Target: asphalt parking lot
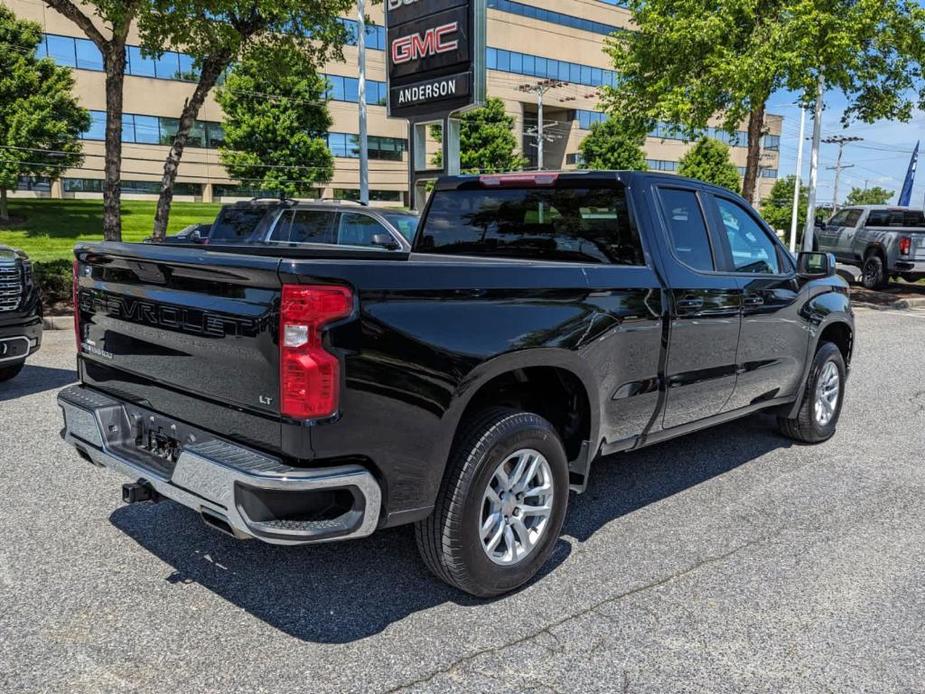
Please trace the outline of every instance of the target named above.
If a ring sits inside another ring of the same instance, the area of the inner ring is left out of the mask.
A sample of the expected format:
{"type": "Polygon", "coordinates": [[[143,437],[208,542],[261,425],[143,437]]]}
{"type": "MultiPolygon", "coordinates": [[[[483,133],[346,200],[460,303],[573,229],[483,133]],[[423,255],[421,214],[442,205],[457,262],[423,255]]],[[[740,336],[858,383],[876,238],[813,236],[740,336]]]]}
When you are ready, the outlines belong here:
{"type": "Polygon", "coordinates": [[[44,348],[16,380],[0,386],[0,688],[4,692],[163,691],[611,691],[638,692],[699,691],[925,691],[925,312],[859,310],[857,348],[840,428],[834,440],[816,447],[796,446],[777,434],[769,417],[758,416],[598,464],[584,496],[573,497],[563,536],[543,576],[518,593],[486,603],[464,596],[428,575],[416,553],[412,532],[402,527],[349,543],[289,549],[236,541],[205,527],[194,513],[172,503],[124,506],[120,500],[121,477],[82,462],[60,439],[55,393],[74,380],[72,332],[47,332],[44,348]]]}

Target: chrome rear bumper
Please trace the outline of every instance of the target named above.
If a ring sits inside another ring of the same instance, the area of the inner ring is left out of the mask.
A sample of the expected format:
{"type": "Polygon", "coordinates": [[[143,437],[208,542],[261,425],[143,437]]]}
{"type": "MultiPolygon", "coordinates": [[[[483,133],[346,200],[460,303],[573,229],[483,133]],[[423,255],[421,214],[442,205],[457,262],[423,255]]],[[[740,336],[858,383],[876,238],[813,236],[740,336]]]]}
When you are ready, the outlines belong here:
{"type": "Polygon", "coordinates": [[[378,525],[381,503],[381,490],[371,472],[359,465],[307,469],[287,466],[277,459],[233,443],[84,386],[70,386],[57,395],[66,422],[62,437],[92,463],[115,470],[132,480],[146,480],[158,494],[199,512],[207,523],[242,539],[255,538],[274,544],[289,545],[356,538],[370,535],[378,525]],[[180,444],[174,454],[165,458],[137,446],[138,433],[145,424],[171,433],[180,444]],[[303,501],[312,507],[310,512],[299,508],[303,501]],[[337,494],[338,505],[327,502],[337,494]],[[322,497],[324,509],[314,508],[322,497]]]}

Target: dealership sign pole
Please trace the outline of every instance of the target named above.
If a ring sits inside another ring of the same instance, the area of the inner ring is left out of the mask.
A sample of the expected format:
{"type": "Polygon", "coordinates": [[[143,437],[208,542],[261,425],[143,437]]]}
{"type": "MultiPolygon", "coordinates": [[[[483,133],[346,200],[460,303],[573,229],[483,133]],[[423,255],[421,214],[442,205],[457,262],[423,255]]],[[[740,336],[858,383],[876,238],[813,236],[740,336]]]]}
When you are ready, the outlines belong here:
{"type": "Polygon", "coordinates": [[[388,106],[388,117],[408,119],[409,123],[409,185],[412,207],[419,210],[425,198],[423,183],[440,175],[459,173],[459,126],[458,113],[483,105],[485,98],[485,56],[486,0],[386,0],[388,106]],[[427,128],[434,124],[441,124],[443,136],[441,167],[430,165],[426,155],[427,128]]]}

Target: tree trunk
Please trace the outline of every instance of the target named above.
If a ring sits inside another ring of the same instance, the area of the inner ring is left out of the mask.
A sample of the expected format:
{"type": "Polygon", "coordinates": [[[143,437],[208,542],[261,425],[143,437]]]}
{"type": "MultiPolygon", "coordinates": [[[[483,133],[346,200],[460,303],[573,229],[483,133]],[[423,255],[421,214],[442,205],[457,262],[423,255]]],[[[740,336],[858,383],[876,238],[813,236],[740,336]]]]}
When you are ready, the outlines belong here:
{"type": "Polygon", "coordinates": [[[223,70],[230,64],[232,55],[212,56],[204,62],[198,83],[191,97],[186,101],[179,121],[178,130],[165,160],[160,192],[154,221],[153,234],[154,240],[163,240],[166,234],[173,196],[173,190],[180,162],[192,127],[206,96],[216,83],[223,70]]]}
{"type": "Polygon", "coordinates": [[[742,196],[751,203],[754,195],[757,184],[760,164],[761,143],[763,135],[765,110],[765,100],[762,100],[758,106],[750,112],[747,130],[748,136],[746,166],[742,189],[742,196]]]}
{"type": "Polygon", "coordinates": [[[123,113],[123,89],[125,66],[125,43],[113,40],[104,55],[106,104],[107,108],[105,138],[105,154],[103,198],[104,202],[103,233],[105,241],[121,241],[121,176],[123,113]]]}
{"type": "Polygon", "coordinates": [[[8,208],[7,197],[7,190],[4,188],[0,188],[0,221],[5,222],[9,222],[10,220],[8,208]]]}

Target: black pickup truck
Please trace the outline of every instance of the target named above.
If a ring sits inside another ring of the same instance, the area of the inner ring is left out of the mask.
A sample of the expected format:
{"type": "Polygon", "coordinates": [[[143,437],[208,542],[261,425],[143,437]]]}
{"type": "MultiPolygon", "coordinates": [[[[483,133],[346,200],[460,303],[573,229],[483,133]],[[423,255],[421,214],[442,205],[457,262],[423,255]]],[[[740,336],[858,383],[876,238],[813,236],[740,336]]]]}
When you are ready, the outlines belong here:
{"type": "Polygon", "coordinates": [[[764,409],[776,413],[785,436],[814,443],[832,437],[841,409],[855,331],[845,282],[834,275],[834,258],[806,252],[794,260],[749,205],[727,190],[668,175],[616,171],[446,177],[437,183],[409,252],[319,245],[192,247],[102,243],[76,247],[78,384],[60,392],[66,438],[86,460],[128,475],[122,496],[130,502],[166,497],[198,511],[206,523],[231,535],[285,545],[363,537],[378,529],[413,522],[423,560],[437,576],[477,596],[497,595],[527,582],[547,559],[561,529],[570,491],[584,491],[595,458],[656,443],[764,409]]]}
{"type": "Polygon", "coordinates": [[[39,289],[34,281],[31,263],[24,252],[0,244],[0,382],[8,381],[20,373],[28,356],[40,349],[43,333],[43,312],[39,289]]]}

